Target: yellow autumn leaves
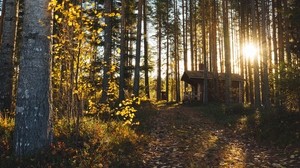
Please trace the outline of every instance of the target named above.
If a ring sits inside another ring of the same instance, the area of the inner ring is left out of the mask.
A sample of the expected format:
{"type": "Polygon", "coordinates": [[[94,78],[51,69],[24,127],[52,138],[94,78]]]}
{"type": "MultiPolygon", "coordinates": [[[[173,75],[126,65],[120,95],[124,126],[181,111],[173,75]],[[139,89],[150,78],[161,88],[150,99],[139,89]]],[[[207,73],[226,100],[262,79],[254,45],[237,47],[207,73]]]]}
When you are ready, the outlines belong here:
{"type": "MultiPolygon", "coordinates": [[[[134,106],[140,103],[138,98],[128,99],[121,102],[119,106],[115,107],[117,100],[118,87],[117,80],[114,76],[117,70],[117,65],[115,64],[110,65],[108,73],[112,76],[110,80],[108,89],[106,90],[108,98],[107,102],[99,103],[100,98],[103,91],[90,83],[89,78],[90,73],[93,71],[93,77],[97,82],[101,83],[101,76],[100,71],[94,72],[92,64],[98,56],[94,53],[98,53],[97,48],[100,44],[103,28],[107,25],[105,25],[103,17],[120,17],[120,13],[104,13],[96,9],[94,3],[75,5],[69,0],[64,0],[59,3],[55,0],[51,0],[48,7],[48,9],[53,11],[54,25],[54,33],[51,37],[54,42],[53,46],[54,62],[52,77],[54,84],[61,88],[58,90],[54,90],[55,93],[65,95],[69,95],[68,90],[72,91],[73,96],[77,96],[80,101],[85,102],[87,105],[85,113],[96,114],[107,113],[123,121],[123,125],[128,125],[139,124],[132,119],[134,119],[136,110],[134,106]],[[61,93],[61,91],[68,91],[65,93],[61,93]]],[[[101,62],[100,68],[106,66],[105,62],[101,62]]]]}

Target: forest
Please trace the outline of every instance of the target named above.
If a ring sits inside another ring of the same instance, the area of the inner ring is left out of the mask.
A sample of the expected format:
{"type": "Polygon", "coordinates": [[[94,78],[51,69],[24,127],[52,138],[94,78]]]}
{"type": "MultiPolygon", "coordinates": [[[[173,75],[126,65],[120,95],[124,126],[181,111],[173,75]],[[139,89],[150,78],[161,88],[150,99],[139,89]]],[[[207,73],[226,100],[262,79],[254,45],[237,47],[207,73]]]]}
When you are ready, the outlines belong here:
{"type": "Polygon", "coordinates": [[[300,167],[300,0],[294,0],[47,0],[0,0],[0,167],[300,167]]]}

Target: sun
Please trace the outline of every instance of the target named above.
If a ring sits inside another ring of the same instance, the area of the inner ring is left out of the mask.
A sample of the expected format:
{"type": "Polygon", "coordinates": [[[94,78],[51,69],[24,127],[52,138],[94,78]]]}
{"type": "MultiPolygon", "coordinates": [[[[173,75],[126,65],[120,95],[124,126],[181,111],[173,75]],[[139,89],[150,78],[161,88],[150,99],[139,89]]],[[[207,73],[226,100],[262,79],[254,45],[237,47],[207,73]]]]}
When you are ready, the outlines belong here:
{"type": "Polygon", "coordinates": [[[258,50],[259,50],[257,46],[252,43],[247,43],[246,45],[245,43],[243,50],[243,54],[246,58],[250,59],[254,59],[258,57],[258,50]]]}

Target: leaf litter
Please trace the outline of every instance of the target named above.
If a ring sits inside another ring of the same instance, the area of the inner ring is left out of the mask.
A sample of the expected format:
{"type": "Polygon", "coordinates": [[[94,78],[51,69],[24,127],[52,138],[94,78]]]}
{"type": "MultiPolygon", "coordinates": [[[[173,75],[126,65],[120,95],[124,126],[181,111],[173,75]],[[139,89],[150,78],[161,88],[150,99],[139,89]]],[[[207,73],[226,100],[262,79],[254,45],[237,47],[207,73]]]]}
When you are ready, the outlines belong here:
{"type": "Polygon", "coordinates": [[[258,143],[251,137],[239,133],[234,129],[220,125],[212,121],[203,115],[200,110],[195,107],[178,106],[174,108],[170,108],[162,107],[157,115],[151,118],[151,122],[152,128],[148,136],[148,145],[142,149],[143,167],[155,168],[156,167],[168,168],[193,167],[274,167],[278,168],[285,167],[300,167],[300,159],[299,150],[294,148],[288,149],[283,149],[270,146],[263,146],[258,143]]]}

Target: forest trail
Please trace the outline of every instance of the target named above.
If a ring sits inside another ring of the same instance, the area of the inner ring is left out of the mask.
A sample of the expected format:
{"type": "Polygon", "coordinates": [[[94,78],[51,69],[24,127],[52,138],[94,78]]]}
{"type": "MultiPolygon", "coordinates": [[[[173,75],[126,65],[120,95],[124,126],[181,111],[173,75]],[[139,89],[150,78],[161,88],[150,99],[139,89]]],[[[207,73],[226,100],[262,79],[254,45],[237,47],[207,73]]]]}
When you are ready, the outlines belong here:
{"type": "Polygon", "coordinates": [[[253,139],[235,132],[234,129],[224,127],[215,123],[209,119],[196,107],[176,106],[178,107],[164,107],[160,109],[158,115],[151,119],[152,128],[149,134],[149,143],[143,150],[143,159],[144,167],[154,168],[155,167],[160,168],[177,167],[175,168],[186,167],[259,167],[300,167],[300,155],[299,150],[278,149],[273,147],[259,146],[253,139]]]}

